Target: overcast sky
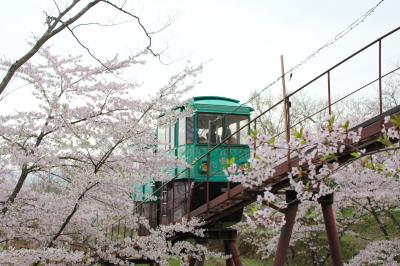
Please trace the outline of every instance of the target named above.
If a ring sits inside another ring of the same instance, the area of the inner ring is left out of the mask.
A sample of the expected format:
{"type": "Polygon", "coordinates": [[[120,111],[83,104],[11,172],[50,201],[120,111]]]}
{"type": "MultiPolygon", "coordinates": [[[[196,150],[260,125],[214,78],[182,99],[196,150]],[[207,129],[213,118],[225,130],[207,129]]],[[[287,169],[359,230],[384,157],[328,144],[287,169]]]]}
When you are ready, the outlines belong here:
{"type": "MultiPolygon", "coordinates": [[[[351,0],[322,1],[314,0],[294,1],[289,0],[271,1],[251,0],[246,1],[210,0],[148,0],[138,1],[128,0],[127,8],[139,16],[149,31],[157,30],[165,24],[169,18],[174,18],[172,25],[153,37],[154,49],[159,51],[167,48],[163,57],[164,62],[177,61],[171,65],[160,65],[156,59],[150,59],[147,66],[142,70],[133,70],[129,74],[129,78],[143,81],[143,90],[137,94],[142,95],[154,90],[163,84],[168,76],[183,68],[189,62],[194,65],[203,62],[208,62],[200,79],[202,83],[193,90],[192,95],[219,95],[247,101],[251,91],[259,90],[277,78],[280,72],[280,54],[284,55],[287,70],[316,50],[376,4],[380,0],[351,0]]],[[[382,35],[400,25],[400,0],[385,0],[367,19],[343,38],[320,53],[303,67],[295,72],[292,79],[288,84],[289,90],[293,90],[346,56],[382,35]]],[[[54,4],[49,0],[2,0],[0,11],[0,56],[16,59],[29,49],[26,41],[33,35],[39,36],[44,30],[45,17],[43,12],[55,12],[54,4]]],[[[81,39],[100,58],[112,57],[116,52],[122,55],[133,54],[147,45],[145,37],[136,24],[132,22],[113,27],[83,26],[77,33],[81,39]]],[[[99,5],[80,21],[91,22],[114,23],[126,21],[129,17],[123,17],[99,5]]],[[[69,33],[65,32],[52,40],[51,44],[58,53],[84,53],[83,49],[75,42],[69,33]]],[[[400,34],[383,45],[385,70],[398,63],[400,58],[400,34]]],[[[0,103],[0,111],[6,108],[18,108],[23,100],[29,101],[29,96],[19,90],[0,103]]],[[[377,55],[376,49],[368,54],[369,58],[363,58],[358,65],[372,65],[376,63],[377,55]]],[[[374,73],[374,67],[361,73],[374,73]]],[[[9,89],[20,84],[15,81],[9,89]]]]}

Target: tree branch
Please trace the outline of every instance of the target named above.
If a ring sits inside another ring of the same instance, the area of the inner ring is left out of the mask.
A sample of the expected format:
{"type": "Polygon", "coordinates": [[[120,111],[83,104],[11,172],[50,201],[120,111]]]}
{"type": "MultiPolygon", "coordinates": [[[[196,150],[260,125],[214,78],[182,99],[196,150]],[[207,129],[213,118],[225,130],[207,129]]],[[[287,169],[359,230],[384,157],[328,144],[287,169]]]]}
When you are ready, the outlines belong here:
{"type": "Polygon", "coordinates": [[[90,2],[75,15],[66,21],[57,28],[56,29],[57,25],[66,14],[73,9],[73,8],[80,0],[74,0],[63,12],[59,13],[58,17],[52,18],[52,22],[48,22],[48,28],[43,34],[36,42],[34,45],[28,52],[13,63],[8,70],[1,83],[0,84],[0,96],[7,86],[17,70],[39,51],[39,50],[47,41],[67,27],[69,25],[73,23],[77,20],[93,7],[101,1],[99,0],[95,0],[90,2]]]}
{"type": "Polygon", "coordinates": [[[145,34],[148,39],[148,44],[146,48],[151,54],[161,60],[161,55],[158,53],[154,52],[154,50],[150,47],[152,46],[152,42],[151,33],[149,33],[142,23],[139,17],[129,12],[122,8],[124,7],[119,7],[116,5],[106,0],[100,0],[103,2],[122,12],[135,19],[145,34]]]}
{"type": "Polygon", "coordinates": [[[85,194],[99,184],[99,182],[96,182],[84,190],[78,198],[77,202],[74,207],[70,214],[69,214],[57,233],[54,236],[48,245],[48,248],[50,248],[54,246],[54,242],[62,233],[65,228],[69,223],[72,218],[78,209],[79,207],[79,202],[84,198],[85,194]]]}

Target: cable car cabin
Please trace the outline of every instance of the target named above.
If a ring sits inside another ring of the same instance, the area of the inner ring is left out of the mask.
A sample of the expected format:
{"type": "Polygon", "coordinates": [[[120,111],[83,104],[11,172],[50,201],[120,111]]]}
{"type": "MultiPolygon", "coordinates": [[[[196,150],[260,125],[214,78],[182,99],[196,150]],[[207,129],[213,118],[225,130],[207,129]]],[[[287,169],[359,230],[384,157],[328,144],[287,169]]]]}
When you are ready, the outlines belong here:
{"type": "MultiPolygon", "coordinates": [[[[247,140],[248,130],[244,130],[231,136],[236,131],[248,123],[253,108],[239,104],[238,100],[223,97],[211,96],[193,97],[189,105],[194,111],[194,116],[180,119],[174,126],[167,128],[157,128],[157,135],[160,142],[166,144],[158,146],[158,150],[166,150],[176,157],[184,160],[189,164],[196,162],[191,169],[173,169],[174,180],[166,184],[156,184],[151,191],[158,191],[158,200],[141,204],[142,208],[141,213],[152,219],[151,224],[166,224],[178,221],[187,214],[189,210],[193,210],[206,203],[236,185],[228,182],[224,170],[228,159],[234,159],[238,165],[247,163],[250,155],[247,140]],[[212,148],[215,148],[208,157],[207,152],[212,148]],[[155,204],[158,208],[154,210],[155,204]]],[[[223,218],[222,222],[239,222],[242,216],[243,209],[223,218]]],[[[151,193],[148,188],[144,193],[151,193]]],[[[184,110],[184,106],[176,110],[184,110]]]]}

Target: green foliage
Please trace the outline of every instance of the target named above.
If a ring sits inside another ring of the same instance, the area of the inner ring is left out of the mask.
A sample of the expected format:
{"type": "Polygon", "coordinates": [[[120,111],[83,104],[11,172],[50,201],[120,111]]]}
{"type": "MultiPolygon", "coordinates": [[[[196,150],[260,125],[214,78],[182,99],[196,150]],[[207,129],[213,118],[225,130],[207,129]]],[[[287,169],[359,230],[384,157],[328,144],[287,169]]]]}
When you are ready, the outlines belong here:
{"type": "Polygon", "coordinates": [[[304,128],[302,126],[298,132],[297,129],[293,135],[296,139],[302,139],[303,137],[304,128]]]}
{"type": "Polygon", "coordinates": [[[326,127],[330,133],[332,131],[334,126],[335,118],[332,114],[329,119],[328,124],[326,127]]]}
{"type": "Polygon", "coordinates": [[[227,158],[225,161],[225,168],[227,168],[233,165],[234,163],[235,165],[235,157],[231,157],[233,158],[227,158]]]}
{"type": "Polygon", "coordinates": [[[311,208],[307,210],[305,217],[310,220],[316,220],[317,217],[320,216],[320,211],[318,209],[314,208],[311,208]]]}
{"type": "Polygon", "coordinates": [[[341,126],[346,130],[344,131],[348,132],[349,128],[349,124],[350,124],[348,120],[341,126]]]}
{"type": "Polygon", "coordinates": [[[320,160],[323,164],[323,162],[327,162],[336,161],[337,159],[337,155],[334,153],[330,153],[328,154],[327,154],[320,158],[320,160]]]}
{"type": "Polygon", "coordinates": [[[272,146],[275,145],[275,140],[276,140],[275,136],[274,136],[270,138],[267,143],[272,146]]]}
{"type": "Polygon", "coordinates": [[[361,153],[359,152],[351,152],[350,154],[353,158],[357,159],[361,157],[361,153]]]}
{"type": "Polygon", "coordinates": [[[387,147],[391,147],[393,145],[391,141],[390,140],[389,136],[386,134],[384,134],[378,138],[378,142],[382,143],[383,145],[387,147]]]}
{"type": "Polygon", "coordinates": [[[300,140],[300,142],[302,145],[306,144],[306,140],[304,136],[304,129],[302,126],[298,132],[297,129],[293,135],[296,139],[300,140]]]}
{"type": "Polygon", "coordinates": [[[250,133],[249,135],[253,138],[255,138],[253,139],[257,138],[258,134],[258,131],[254,129],[252,129],[251,128],[250,133]]]}
{"type": "Polygon", "coordinates": [[[394,115],[396,116],[391,116],[390,120],[388,121],[391,123],[395,126],[396,129],[400,129],[400,115],[394,115]]]}
{"type": "Polygon", "coordinates": [[[258,209],[255,205],[251,205],[247,208],[246,209],[246,214],[250,215],[250,216],[254,214],[258,209]]]}

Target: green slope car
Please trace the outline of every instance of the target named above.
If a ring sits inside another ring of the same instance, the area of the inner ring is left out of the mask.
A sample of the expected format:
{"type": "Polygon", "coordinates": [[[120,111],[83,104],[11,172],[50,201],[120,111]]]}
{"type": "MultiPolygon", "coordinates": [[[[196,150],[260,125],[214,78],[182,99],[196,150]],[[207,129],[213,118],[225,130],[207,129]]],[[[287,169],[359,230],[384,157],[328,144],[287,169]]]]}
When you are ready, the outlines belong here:
{"type": "MultiPolygon", "coordinates": [[[[176,177],[168,183],[140,186],[141,195],[133,195],[133,200],[141,204],[138,212],[148,218],[152,226],[172,223],[178,221],[192,211],[223,193],[237,184],[229,183],[224,169],[228,160],[234,160],[238,165],[247,163],[250,151],[246,141],[248,131],[242,129],[240,133],[234,133],[249,123],[252,108],[241,104],[238,100],[216,96],[201,96],[192,98],[187,106],[177,107],[178,112],[190,107],[194,111],[191,117],[182,118],[169,128],[158,127],[157,134],[160,144],[156,149],[167,151],[172,155],[194,166],[186,169],[172,169],[172,175],[176,177]],[[156,196],[156,200],[146,200],[150,194],[156,196]],[[213,150],[208,155],[208,150],[213,150]]],[[[240,221],[243,209],[226,217],[222,221],[231,222],[240,221]]]]}

